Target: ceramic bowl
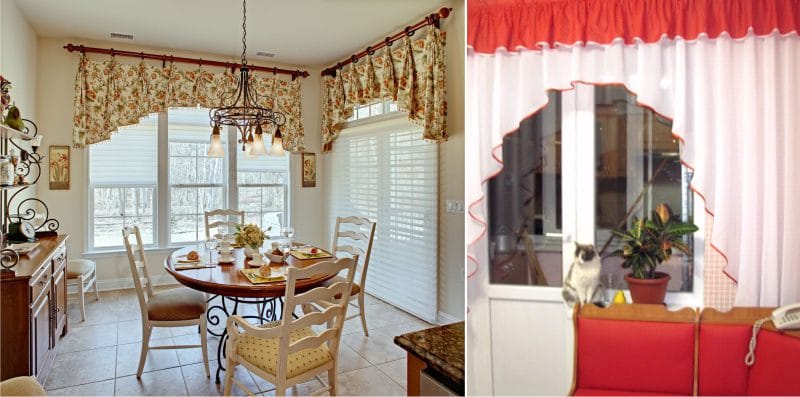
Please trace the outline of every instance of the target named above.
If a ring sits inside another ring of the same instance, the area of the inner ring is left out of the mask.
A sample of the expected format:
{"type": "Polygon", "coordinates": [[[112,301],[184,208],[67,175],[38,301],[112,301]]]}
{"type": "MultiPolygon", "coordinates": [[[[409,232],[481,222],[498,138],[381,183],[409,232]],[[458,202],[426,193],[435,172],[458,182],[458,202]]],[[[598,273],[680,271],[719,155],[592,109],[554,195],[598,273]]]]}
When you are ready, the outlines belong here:
{"type": "Polygon", "coordinates": [[[266,253],[265,255],[269,258],[270,262],[275,263],[282,263],[285,261],[285,257],[282,255],[275,255],[271,253],[266,253]]]}

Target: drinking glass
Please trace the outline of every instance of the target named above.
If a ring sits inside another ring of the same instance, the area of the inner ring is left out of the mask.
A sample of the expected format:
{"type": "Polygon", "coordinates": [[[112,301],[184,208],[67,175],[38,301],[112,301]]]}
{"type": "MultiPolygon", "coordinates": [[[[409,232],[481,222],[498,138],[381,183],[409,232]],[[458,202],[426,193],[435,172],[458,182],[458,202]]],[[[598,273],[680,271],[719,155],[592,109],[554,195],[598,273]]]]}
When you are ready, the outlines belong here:
{"type": "Polygon", "coordinates": [[[293,227],[283,227],[285,228],[281,228],[281,236],[290,240],[290,243],[293,238],[295,234],[295,231],[293,227]]]}
{"type": "Polygon", "coordinates": [[[214,248],[215,248],[217,243],[216,239],[212,238],[208,238],[210,239],[205,240],[204,244],[206,249],[208,253],[208,263],[210,264],[211,262],[212,252],[214,248]]]}
{"type": "Polygon", "coordinates": [[[602,282],[605,288],[603,300],[607,307],[612,304],[616,293],[617,280],[618,278],[616,273],[609,272],[602,275],[602,282]]]}

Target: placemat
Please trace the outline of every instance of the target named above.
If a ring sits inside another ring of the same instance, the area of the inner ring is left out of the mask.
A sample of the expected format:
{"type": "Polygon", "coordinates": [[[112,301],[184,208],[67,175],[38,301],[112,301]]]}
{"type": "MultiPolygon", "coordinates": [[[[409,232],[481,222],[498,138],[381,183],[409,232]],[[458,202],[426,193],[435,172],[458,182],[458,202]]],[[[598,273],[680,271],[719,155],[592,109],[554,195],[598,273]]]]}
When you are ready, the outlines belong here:
{"type": "Polygon", "coordinates": [[[250,269],[242,269],[241,272],[251,283],[256,284],[262,284],[266,283],[275,282],[285,281],[286,279],[285,275],[275,275],[268,277],[264,277],[259,274],[259,268],[252,268],[250,269]]]}
{"type": "Polygon", "coordinates": [[[332,258],[333,256],[332,254],[322,249],[318,248],[318,252],[314,254],[310,252],[311,247],[306,247],[299,249],[290,251],[290,254],[296,258],[301,260],[310,259],[315,259],[332,258]]]}

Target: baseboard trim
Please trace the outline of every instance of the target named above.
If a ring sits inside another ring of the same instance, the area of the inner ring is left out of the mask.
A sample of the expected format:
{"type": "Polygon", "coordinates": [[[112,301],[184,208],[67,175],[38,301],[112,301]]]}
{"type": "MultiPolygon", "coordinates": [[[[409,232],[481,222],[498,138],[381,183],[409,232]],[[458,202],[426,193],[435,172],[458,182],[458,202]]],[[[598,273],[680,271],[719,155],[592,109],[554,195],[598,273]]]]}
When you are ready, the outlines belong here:
{"type": "Polygon", "coordinates": [[[437,323],[440,325],[450,324],[456,322],[463,321],[463,320],[441,311],[438,311],[437,316],[437,323]]]}
{"type": "MultiPolygon", "coordinates": [[[[130,289],[134,288],[134,284],[132,278],[120,278],[122,279],[96,280],[99,291],[109,291],[126,289],[130,289]]],[[[155,276],[151,276],[152,285],[173,285],[178,283],[172,275],[157,275],[155,276]]]]}

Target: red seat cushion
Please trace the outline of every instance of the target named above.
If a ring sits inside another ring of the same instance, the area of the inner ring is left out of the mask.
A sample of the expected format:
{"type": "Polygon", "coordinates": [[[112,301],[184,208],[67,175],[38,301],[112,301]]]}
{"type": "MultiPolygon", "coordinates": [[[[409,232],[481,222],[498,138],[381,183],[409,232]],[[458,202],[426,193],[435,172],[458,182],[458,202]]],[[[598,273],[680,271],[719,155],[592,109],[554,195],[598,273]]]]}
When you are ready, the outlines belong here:
{"type": "Polygon", "coordinates": [[[800,338],[781,334],[776,332],[762,330],[759,334],[757,342],[755,362],[751,368],[747,391],[749,395],[800,395],[800,338]]]}
{"type": "Polygon", "coordinates": [[[576,389],[573,395],[576,396],[658,396],[673,395],[678,396],[683,394],[675,394],[661,393],[647,392],[637,391],[637,392],[621,390],[592,389],[576,389]]]}
{"type": "Polygon", "coordinates": [[[752,327],[747,325],[700,324],[699,347],[698,391],[699,395],[725,396],[730,395],[747,395],[748,369],[744,362],[745,357],[747,353],[752,327]]]}
{"type": "Polygon", "coordinates": [[[694,351],[694,323],[673,323],[579,318],[577,327],[578,349],[577,389],[586,390],[609,390],[615,393],[623,391],[635,394],[653,393],[691,395],[693,391],[694,351]]]}

